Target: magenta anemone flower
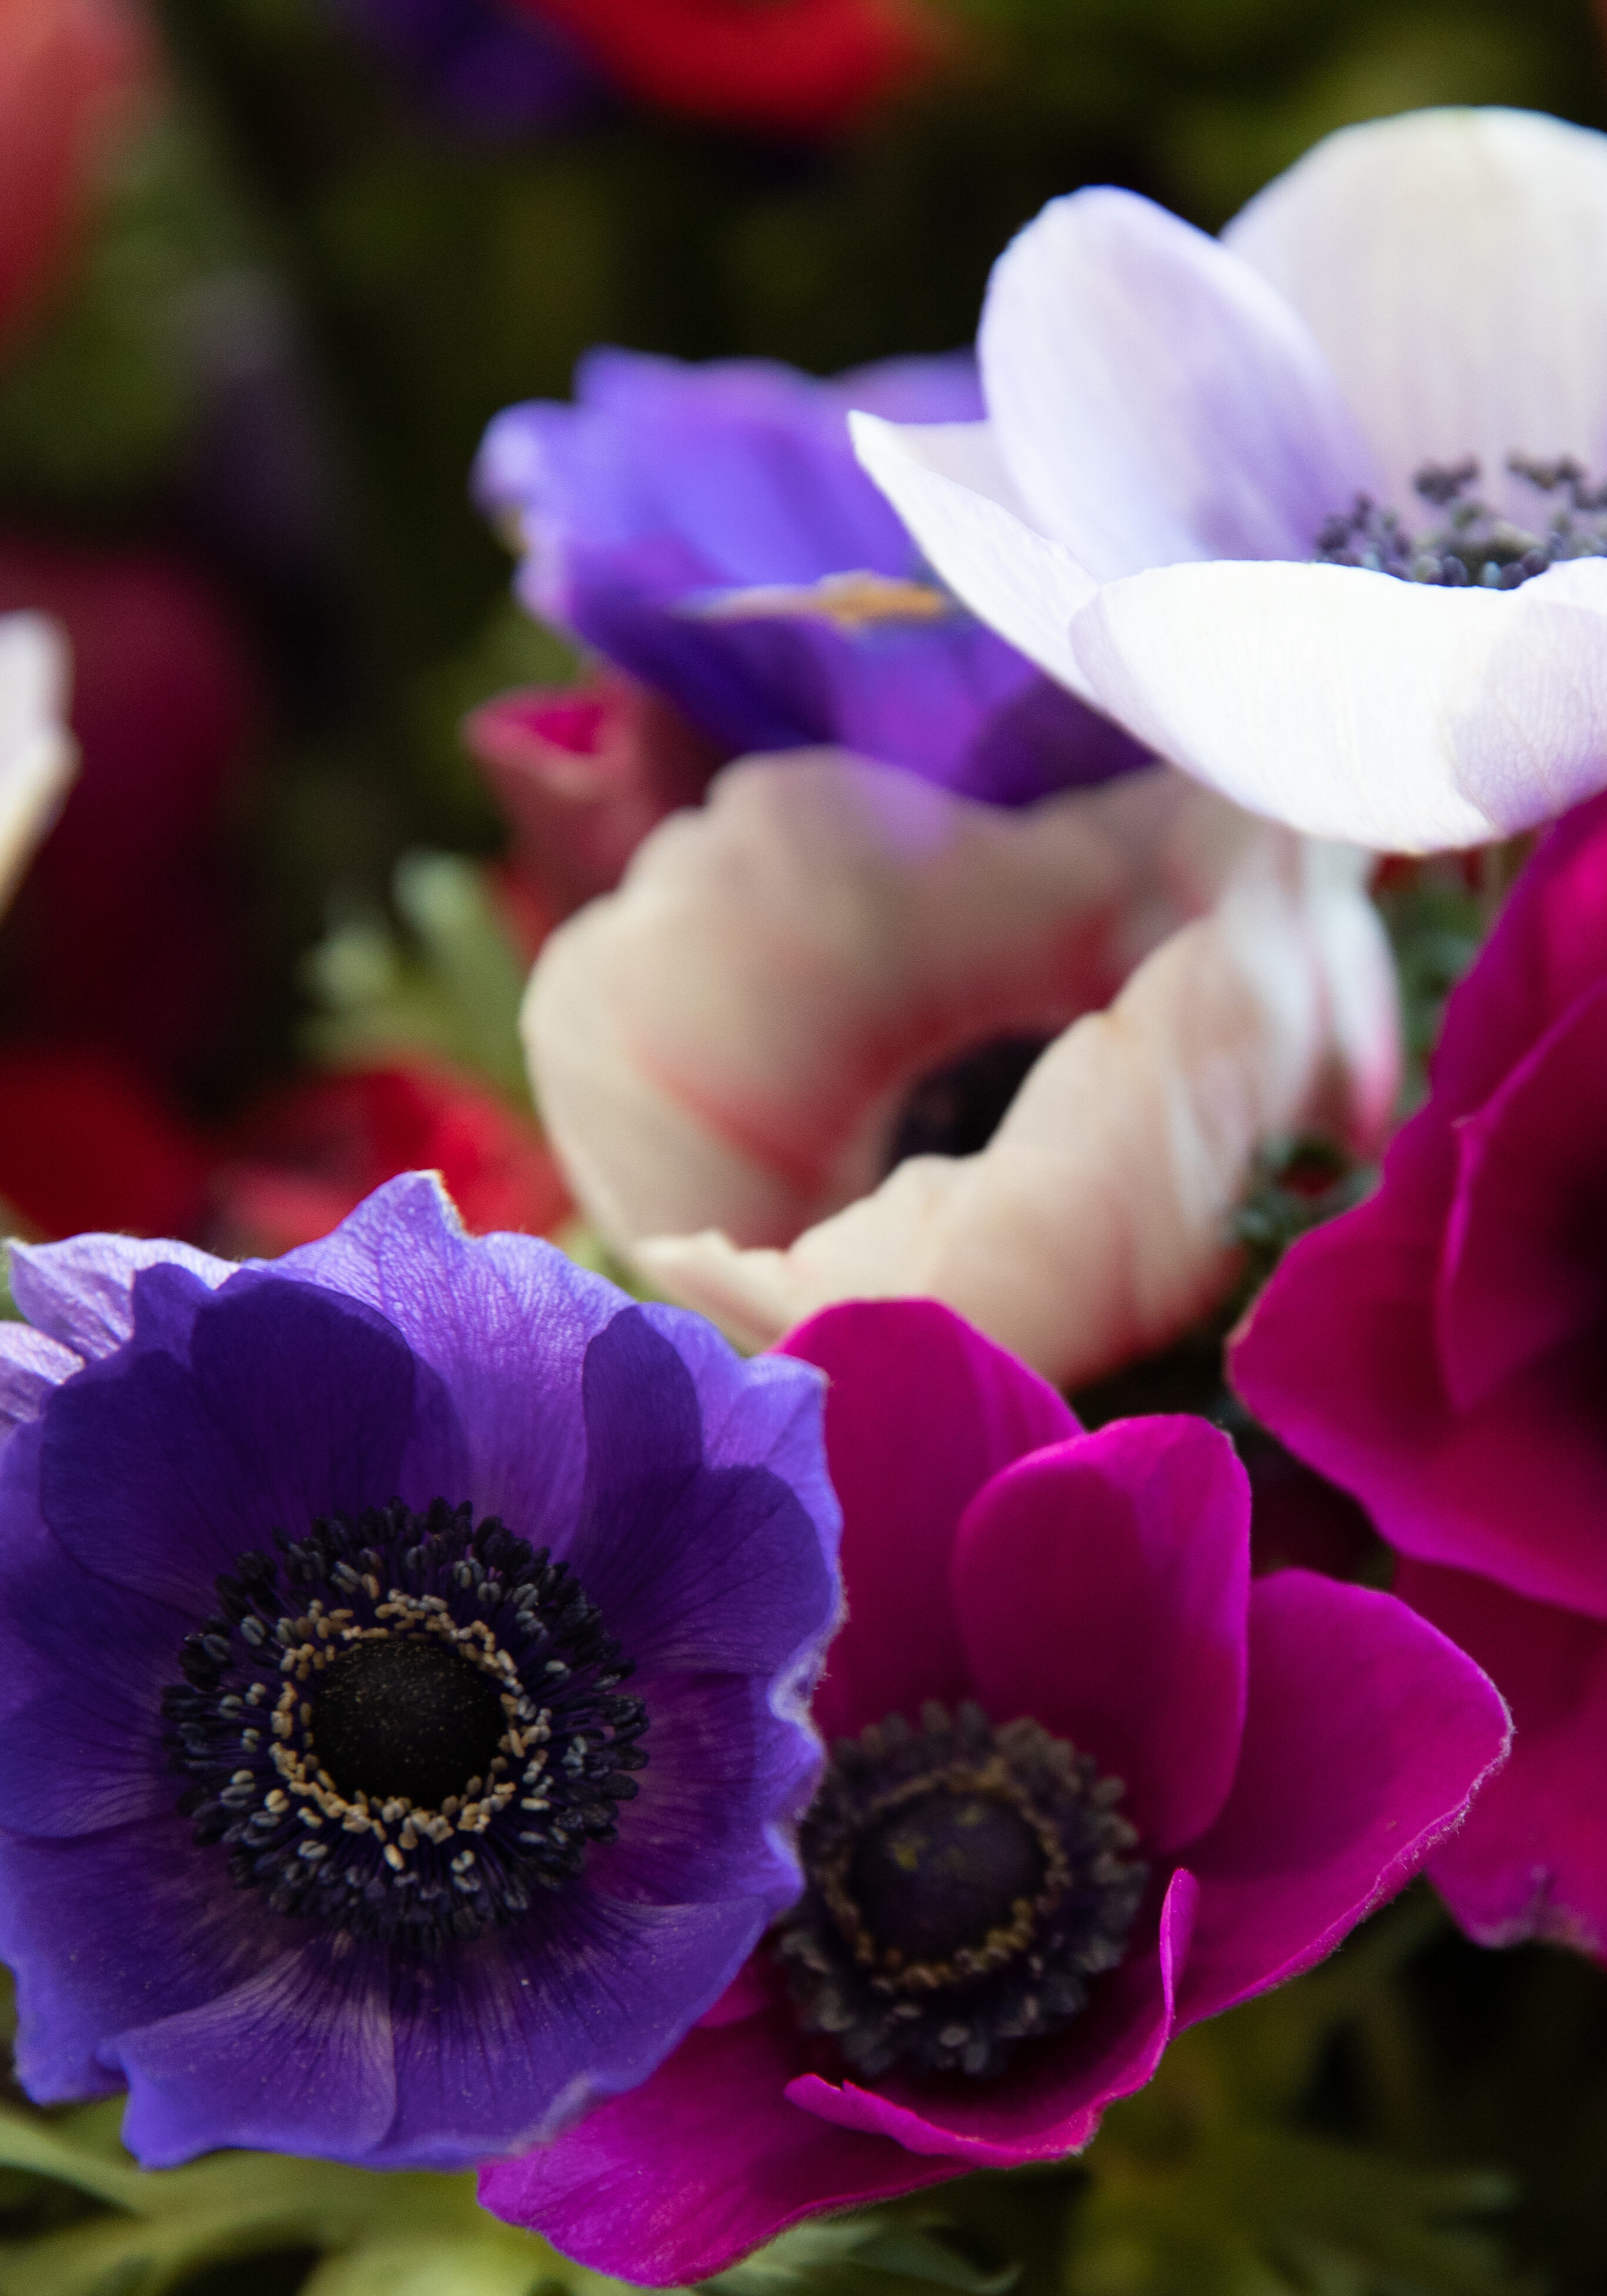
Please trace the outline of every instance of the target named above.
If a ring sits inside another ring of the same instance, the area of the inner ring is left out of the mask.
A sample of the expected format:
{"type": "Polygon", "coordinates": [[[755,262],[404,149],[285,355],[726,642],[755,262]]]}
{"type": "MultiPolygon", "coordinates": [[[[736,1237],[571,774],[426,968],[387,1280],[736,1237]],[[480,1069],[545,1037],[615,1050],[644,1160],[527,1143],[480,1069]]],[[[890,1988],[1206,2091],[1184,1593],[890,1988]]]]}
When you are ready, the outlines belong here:
{"type": "Polygon", "coordinates": [[[460,2168],[566,2125],[595,2097],[639,2082],[721,1993],[800,1883],[791,1831],[820,1767],[804,1701],[839,1606],[816,1373],[778,1358],[745,1365],[697,1318],[632,1301],[530,1236],[467,1237],[433,1177],[411,1173],[377,1191],[329,1238],[241,1268],[182,1245],[99,1235],[13,1252],[13,1292],[29,1323],[0,1328],[0,1677],[7,1756],[0,1783],[0,1949],[19,1980],[19,2073],[40,2103],[129,2091],[126,2141],[153,2167],[217,2146],[258,2146],[384,2167],[460,2168]]]}
{"type": "Polygon", "coordinates": [[[604,2104],[571,2135],[483,2174],[486,2203],[593,2267],[654,2285],[702,2277],[807,2213],[910,2190],[968,2169],[1057,2160],[1088,2142],[1106,2104],[1149,2080],[1174,2032],[1308,1966],[1406,1879],[1504,1751],[1506,1712],[1475,1665],[1392,1596],[1295,1570],[1250,1581],[1248,1480],[1225,1436],[1185,1416],[1119,1422],[1086,1434],[1051,1387],[933,1301],[844,1304],[801,1326],[786,1347],[828,1373],[827,1451],[842,1504],[849,1620],[833,1644],[814,1710],[836,1754],[801,1835],[808,1888],[726,1997],[644,2087],[604,2104]]]}
{"type": "Polygon", "coordinates": [[[1607,1761],[1607,1461],[1600,1405],[1607,1300],[1607,799],[1595,799],[1553,831],[1525,871],[1487,947],[1448,1005],[1428,1103],[1393,1143],[1374,1197],[1296,1244],[1263,1295],[1231,1355],[1234,1385],[1291,1450],[1359,1498],[1404,1558],[1398,1589],[1480,1657],[1512,1702],[1520,1734],[1514,1764],[1433,1874],[1472,1933],[1492,1943],[1537,1932],[1607,1949],[1607,1843],[1600,1785],[1607,1761]]]}

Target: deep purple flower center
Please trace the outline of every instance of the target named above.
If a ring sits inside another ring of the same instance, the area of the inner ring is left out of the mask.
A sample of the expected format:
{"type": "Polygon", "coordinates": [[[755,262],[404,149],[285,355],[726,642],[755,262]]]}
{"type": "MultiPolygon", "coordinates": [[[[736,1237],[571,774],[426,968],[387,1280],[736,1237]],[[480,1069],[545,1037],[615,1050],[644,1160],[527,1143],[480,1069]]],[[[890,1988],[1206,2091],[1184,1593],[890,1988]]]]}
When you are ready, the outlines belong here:
{"type": "Polygon", "coordinates": [[[1383,509],[1359,494],[1349,511],[1331,516],[1317,537],[1314,562],[1359,567],[1412,581],[1439,586],[1511,589],[1565,561],[1607,554],[1607,486],[1593,486],[1581,465],[1566,455],[1548,463],[1513,454],[1506,467],[1536,489],[1537,514],[1534,529],[1518,525],[1488,507],[1475,492],[1481,466],[1472,457],[1454,465],[1424,464],[1413,484],[1423,504],[1439,513],[1439,522],[1414,533],[1393,509],[1383,509]]]}
{"type": "Polygon", "coordinates": [[[858,2078],[873,2079],[888,2072],[998,2074],[1020,2041],[1063,2029],[1086,2004],[1089,1980],[1121,1961],[1147,1871],[1124,1856],[1137,1836],[1116,1810],[1122,1783],[1100,1775],[1093,1760],[1024,1718],[995,1731],[979,1708],[967,1703],[952,1720],[941,1705],[926,1704],[918,1733],[897,1716],[839,1745],[799,1836],[808,1888],[777,1940],[803,2029],[832,2037],[858,2078]]]}
{"type": "Polygon", "coordinates": [[[960,1156],[976,1153],[988,1144],[1050,1037],[1041,1035],[1007,1034],[988,1040],[922,1078],[906,1097],[896,1120],[887,1160],[889,1171],[909,1157],[929,1153],[960,1156]]]}
{"type": "Polygon", "coordinates": [[[614,1840],[619,1804],[635,1796],[648,1718],[641,1699],[614,1694],[631,1669],[569,1570],[489,1518],[475,1525],[471,1507],[437,1499],[422,1517],[397,1502],[356,1519],[319,1520],[299,1543],[278,1535],[276,1557],[249,1551],[217,1585],[219,1613],[185,1640],[179,1656],[185,1680],[164,1692],[165,1743],[192,1783],[179,1801],[201,1843],[225,1848],[235,1882],[262,1891],[272,1911],[429,1954],[525,1915],[538,1890],[560,1889],[582,1869],[586,1842],[614,1840]]]}

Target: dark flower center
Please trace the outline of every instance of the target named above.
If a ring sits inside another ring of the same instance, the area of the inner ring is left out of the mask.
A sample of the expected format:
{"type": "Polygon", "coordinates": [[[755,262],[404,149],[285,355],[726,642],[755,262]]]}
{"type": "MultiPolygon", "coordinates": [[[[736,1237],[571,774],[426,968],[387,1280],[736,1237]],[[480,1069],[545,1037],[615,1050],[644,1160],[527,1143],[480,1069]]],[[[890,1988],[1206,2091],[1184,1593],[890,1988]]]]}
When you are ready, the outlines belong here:
{"type": "Polygon", "coordinates": [[[568,1570],[489,1518],[475,1525],[470,1507],[437,1499],[422,1517],[397,1502],[357,1518],[320,1520],[299,1543],[275,1534],[276,1556],[249,1551],[217,1585],[219,1613],[185,1640],[179,1656],[184,1680],[164,1692],[165,1743],[192,1783],[179,1800],[201,1844],[225,1847],[235,1882],[262,1891],[271,1910],[430,1955],[527,1913],[537,1890],[560,1889],[582,1868],[586,1842],[614,1840],[619,1804],[635,1797],[648,1717],[641,1699],[614,1694],[631,1669],[568,1570]]]}
{"type": "Polygon", "coordinates": [[[962,1949],[983,1948],[991,1934],[1012,1926],[1020,1903],[1033,1899],[1042,1886],[1048,1861],[1044,1842],[1024,1816],[1008,1801],[980,1792],[945,1787],[926,1792],[867,1829],[855,1843],[849,1862],[846,1895],[883,1963],[949,1962],[962,1949]]]}
{"type": "Polygon", "coordinates": [[[952,1720],[940,1705],[926,1705],[918,1733],[897,1717],[839,1746],[799,1836],[808,1887],[778,1936],[800,2023],[808,2031],[830,2035],[859,2078],[889,2072],[997,2074],[1020,2040],[1063,2029],[1086,2005],[1089,1980],[1121,1960],[1147,1870],[1122,1855],[1137,1838],[1115,1808],[1124,1789],[1086,1757],[1025,1719],[995,1731],[979,1708],[966,1704],[952,1720]]]}
{"type": "Polygon", "coordinates": [[[360,1792],[373,1801],[404,1797],[418,1807],[432,1808],[491,1770],[506,1725],[497,1688],[485,1670],[432,1638],[395,1636],[350,1644],[324,1669],[312,1699],[309,1738],[321,1764],[344,1798],[354,1802],[360,1792]]]}
{"type": "Polygon", "coordinates": [[[1569,456],[1546,463],[1513,454],[1506,467],[1536,490],[1537,515],[1532,528],[1517,524],[1489,508],[1476,493],[1480,464],[1471,457],[1451,467],[1426,463],[1414,480],[1414,491],[1439,521],[1414,533],[1396,511],[1380,507],[1358,494],[1350,510],[1328,518],[1317,537],[1314,562],[1362,567],[1407,580],[1441,586],[1511,589],[1562,562],[1607,554],[1607,486],[1593,486],[1581,465],[1569,456]]]}
{"type": "Polygon", "coordinates": [[[899,1112],[888,1153],[888,1170],[911,1157],[929,1153],[960,1156],[979,1152],[991,1139],[1033,1065],[1051,1039],[1045,1035],[1012,1034],[993,1038],[923,1077],[913,1087],[899,1112]]]}

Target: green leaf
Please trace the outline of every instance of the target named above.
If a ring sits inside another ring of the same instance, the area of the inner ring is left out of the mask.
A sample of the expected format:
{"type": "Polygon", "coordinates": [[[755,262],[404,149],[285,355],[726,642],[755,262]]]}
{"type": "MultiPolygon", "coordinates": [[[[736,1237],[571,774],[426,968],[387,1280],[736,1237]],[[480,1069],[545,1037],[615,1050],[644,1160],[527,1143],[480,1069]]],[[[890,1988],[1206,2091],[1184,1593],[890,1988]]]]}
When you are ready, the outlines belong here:
{"type": "Polygon", "coordinates": [[[1141,2158],[1102,2143],[1091,2161],[1097,2180],[1075,2220],[1065,2284],[1071,2296],[1500,2296],[1515,2286],[1496,2244],[1468,2222],[1511,2202],[1505,2179],[1478,2172],[1439,2173],[1300,2133],[1226,2123],[1201,2129],[1174,2161],[1141,2158]]]}
{"type": "Polygon", "coordinates": [[[398,862],[393,895],[406,936],[376,915],[351,919],[333,929],[305,961],[307,984],[325,1010],[303,1030],[308,1051],[331,1065],[419,1055],[440,1059],[483,1078],[517,1105],[528,1109],[530,1103],[517,1024],[527,968],[504,926],[480,866],[458,857],[414,851],[398,862]]]}
{"type": "Polygon", "coordinates": [[[813,2219],[791,2227],[758,2252],[707,2284],[720,2296],[784,2296],[784,2292],[807,2287],[813,2292],[865,2290],[865,2296],[877,2296],[889,2279],[962,2292],[962,2296],[1003,2296],[1019,2276],[1013,2268],[990,2272],[973,2264],[959,2250],[938,2236],[941,2219],[891,2221],[878,2212],[841,2218],[813,2219]],[[860,2276],[877,2276],[866,2287],[860,2276]]]}

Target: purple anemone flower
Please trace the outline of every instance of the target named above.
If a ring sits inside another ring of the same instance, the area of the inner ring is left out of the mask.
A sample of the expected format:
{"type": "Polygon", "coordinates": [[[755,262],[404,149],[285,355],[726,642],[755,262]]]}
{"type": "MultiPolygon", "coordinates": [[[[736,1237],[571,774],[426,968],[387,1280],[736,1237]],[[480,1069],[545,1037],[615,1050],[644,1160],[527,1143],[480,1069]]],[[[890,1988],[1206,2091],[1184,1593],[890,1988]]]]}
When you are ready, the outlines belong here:
{"type": "Polygon", "coordinates": [[[126,2141],[153,2167],[219,2145],[266,2147],[386,2167],[460,2168],[564,2127],[593,2100],[640,2082],[717,1997],[799,1885],[791,1825],[819,1768],[804,1702],[839,1606],[817,1373],[779,1359],[744,1364],[696,1317],[632,1301],[531,1237],[467,1238],[435,1179],[413,1173],[379,1190],[330,1236],[274,1262],[237,1267],[181,1245],[98,1235],[14,1252],[14,1295],[31,1323],[0,1331],[0,1626],[7,1757],[0,1780],[0,1950],[19,1978],[20,2077],[42,2103],[129,2089],[126,2141]]]}
{"type": "Polygon", "coordinates": [[[867,406],[901,422],[960,422],[981,413],[976,367],[969,355],[887,362],[824,382],[770,362],[728,361],[700,365],[600,348],[580,363],[573,406],[537,401],[505,410],[488,428],[473,480],[480,505],[512,529],[526,553],[518,584],[524,603],[670,700],[729,757],[831,742],[912,770],[961,793],[1002,804],[1024,804],[1054,789],[1103,779],[1144,755],[1126,735],[1060,689],[931,580],[898,518],[855,461],[846,425],[849,408],[867,406]]]}
{"type": "Polygon", "coordinates": [[[700,2278],[808,2212],[905,2192],[964,2171],[1056,2160],[1088,2143],[1106,2105],[1152,2078],[1173,2033],[1309,1966],[1411,1873],[1504,1751],[1505,1709],[1476,1665],[1392,1596],[1292,1570],[1250,1581],[1248,1480],[1224,1435],[1185,1416],[1128,1420],[1086,1434],[1053,1389],[936,1302],[899,1300],[834,1307],[793,1333],[788,1350],[828,1372],[827,1451],[842,1502],[849,1611],[814,1703],[835,1756],[801,1834],[808,1890],[726,1997],[653,2077],[549,2145],[484,2173],[481,2198],[593,2267],[652,2284],[700,2278]]]}
{"type": "Polygon", "coordinates": [[[1295,1244],[1262,1296],[1231,1357],[1234,1384],[1291,1450],[1360,1499],[1402,1559],[1397,1588],[1480,1659],[1512,1702],[1519,1733],[1513,1765],[1431,1871],[1459,1919],[1482,1942],[1539,1934],[1607,1953],[1607,1450],[1601,1410],[1607,1313],[1607,796],[1556,826],[1528,865],[1482,955],[1449,1001],[1428,1103],[1398,1135],[1371,1200],[1295,1244]]]}
{"type": "Polygon", "coordinates": [[[471,130],[493,138],[560,127],[597,104],[603,90],[600,78],[564,37],[524,12],[504,8],[496,0],[335,0],[340,13],[387,55],[441,114],[471,130]]]}
{"type": "Polygon", "coordinates": [[[866,399],[855,427],[861,453],[941,575],[991,625],[1136,738],[1239,803],[1308,833],[1401,850],[1472,845],[1553,818],[1607,780],[1607,137],[1531,113],[1446,109],[1351,127],[1328,138],[1254,199],[1218,242],[1132,193],[1095,186],[1052,202],[998,260],[978,338],[988,420],[890,422],[866,399]]]}

